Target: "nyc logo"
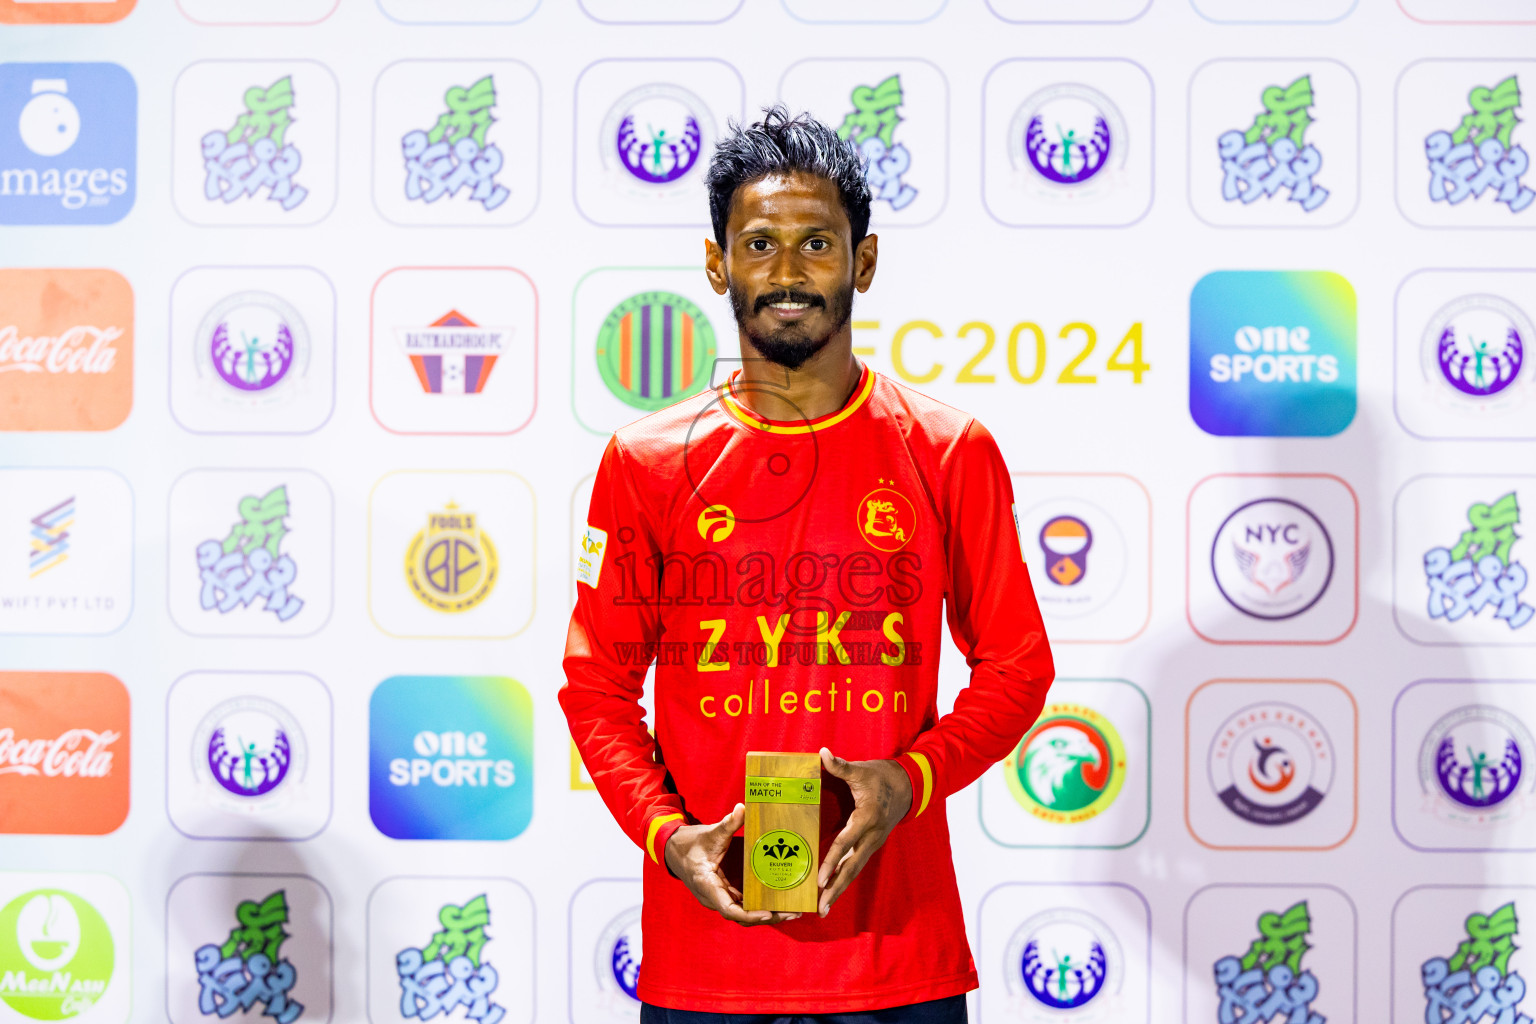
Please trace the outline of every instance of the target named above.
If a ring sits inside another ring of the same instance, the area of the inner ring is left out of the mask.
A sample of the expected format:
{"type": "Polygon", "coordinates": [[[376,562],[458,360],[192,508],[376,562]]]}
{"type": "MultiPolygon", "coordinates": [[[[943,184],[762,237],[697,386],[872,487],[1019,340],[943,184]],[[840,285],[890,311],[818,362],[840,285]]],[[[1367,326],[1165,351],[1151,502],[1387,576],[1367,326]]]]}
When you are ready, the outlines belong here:
{"type": "Polygon", "coordinates": [[[119,65],[107,63],[44,64],[0,63],[0,224],[106,224],[121,221],[135,204],[137,87],[132,76],[119,65]]]}

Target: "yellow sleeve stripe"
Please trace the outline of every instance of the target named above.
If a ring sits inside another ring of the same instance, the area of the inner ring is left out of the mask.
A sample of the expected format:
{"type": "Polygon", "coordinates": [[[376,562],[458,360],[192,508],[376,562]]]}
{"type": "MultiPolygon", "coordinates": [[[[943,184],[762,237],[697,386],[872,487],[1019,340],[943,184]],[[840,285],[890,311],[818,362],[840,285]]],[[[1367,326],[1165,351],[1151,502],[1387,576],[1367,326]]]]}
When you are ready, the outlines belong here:
{"type": "Polygon", "coordinates": [[[920,771],[923,783],[921,796],[914,817],[919,816],[926,810],[932,794],[933,782],[933,777],[930,763],[925,755],[915,751],[908,754],[920,771]]]}
{"type": "Polygon", "coordinates": [[[650,821],[646,839],[646,850],[653,862],[660,863],[660,859],[654,847],[654,843],[658,832],[663,825],[671,821],[683,819],[684,815],[680,813],[659,815],[650,821]]]}

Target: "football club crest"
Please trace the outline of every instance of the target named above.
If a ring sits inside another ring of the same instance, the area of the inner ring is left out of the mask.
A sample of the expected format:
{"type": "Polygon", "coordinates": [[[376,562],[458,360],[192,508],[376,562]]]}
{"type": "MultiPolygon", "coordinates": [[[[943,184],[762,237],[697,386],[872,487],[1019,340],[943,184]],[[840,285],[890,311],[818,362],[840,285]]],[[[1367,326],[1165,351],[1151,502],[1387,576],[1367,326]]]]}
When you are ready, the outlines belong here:
{"type": "Polygon", "coordinates": [[[405,573],[411,592],[424,604],[437,611],[456,614],[476,607],[489,595],[497,582],[499,561],[490,537],[479,529],[476,515],[450,502],[442,511],[429,513],[425,527],[416,533],[406,552],[405,573]]]}
{"type": "Polygon", "coordinates": [[[702,391],[709,383],[710,371],[716,357],[716,338],[711,324],[698,307],[678,294],[656,291],[640,293],[623,301],[610,312],[597,333],[596,358],[602,380],[613,395],[632,408],[650,413],[702,391]]]}
{"type": "Polygon", "coordinates": [[[1016,801],[1035,817],[1052,823],[1075,824],[1097,817],[1114,802],[1125,782],[1127,759],[1124,744],[1109,720],[1090,708],[1074,704],[1049,704],[1036,723],[1004,762],[1005,778],[1016,801]]]}
{"type": "MultiPolygon", "coordinates": [[[[865,542],[875,549],[888,552],[898,551],[909,543],[915,533],[917,518],[913,505],[902,493],[887,486],[880,486],[867,493],[858,504],[856,525],[865,542]]],[[[881,478],[882,485],[888,482],[881,478]]]]}
{"type": "Polygon", "coordinates": [[[598,938],[594,967],[598,989],[609,996],[608,1002],[613,1009],[628,1009],[637,1017],[640,1004],[637,989],[643,951],[641,927],[641,908],[637,906],[627,909],[612,919],[598,938]]]}
{"type": "Polygon", "coordinates": [[[1420,746],[1418,765],[1421,786],[1435,813],[1445,820],[1475,825],[1504,820],[1525,810],[1533,788],[1531,758],[1536,748],[1531,733],[1518,717],[1493,705],[1479,704],[1457,708],[1439,718],[1427,732],[1420,746]]]}
{"type": "Polygon", "coordinates": [[[1126,159],[1127,133],[1125,121],[1116,107],[1102,92],[1080,84],[1055,84],[1035,92],[1015,112],[1010,131],[1010,155],[1014,168],[1048,189],[1085,194],[1097,188],[1089,185],[1104,172],[1123,168],[1126,159]]]}
{"type": "Polygon", "coordinates": [[[309,333],[301,315],[290,303],[272,293],[250,291],[228,296],[210,309],[197,329],[195,355],[200,376],[219,381],[235,393],[246,396],[277,393],[282,382],[302,376],[310,359],[309,333]]]}
{"type": "Polygon", "coordinates": [[[206,714],[194,732],[192,753],[194,774],[221,806],[249,811],[284,799],[289,783],[303,780],[307,767],[307,747],[302,729],[292,715],[279,704],[259,696],[244,696],[220,703],[206,714]]]}
{"type": "Polygon", "coordinates": [[[613,174],[624,177],[642,187],[663,188],[684,179],[698,166],[705,140],[714,138],[716,131],[713,117],[704,101],[688,90],[674,84],[652,83],[631,90],[618,99],[609,110],[602,127],[602,144],[606,163],[613,174]]]}
{"type": "Polygon", "coordinates": [[[1526,362],[1526,348],[1536,336],[1531,320],[1515,304],[1493,295],[1469,295],[1455,300],[1439,309],[1426,326],[1421,349],[1426,377],[1441,383],[1453,393],[1480,405],[1513,394],[1508,391],[1519,379],[1526,362]]]}
{"type": "Polygon", "coordinates": [[[425,394],[480,394],[488,382],[498,357],[508,352],[512,331],[509,327],[482,327],[455,309],[439,318],[426,328],[400,328],[396,332],[425,394]]]}
{"type": "Polygon", "coordinates": [[[1316,515],[1297,502],[1282,498],[1264,498],[1243,504],[1229,514],[1216,533],[1211,550],[1211,569],[1221,594],[1233,608],[1256,619],[1279,620],[1298,616],[1316,604],[1326,591],[1334,570],[1334,547],[1328,532],[1316,515]]]}
{"type": "Polygon", "coordinates": [[[1207,768],[1212,788],[1223,805],[1240,819],[1264,826],[1280,826],[1295,822],[1312,813],[1323,802],[1333,783],[1336,758],[1332,742],[1323,726],[1309,712],[1290,704],[1272,702],[1246,707],[1229,717],[1216,731],[1207,755],[1207,768]]]}
{"type": "Polygon", "coordinates": [[[1085,1011],[1107,995],[1118,993],[1122,984],[1125,964],[1119,941],[1107,925],[1089,913],[1071,908],[1056,908],[1036,914],[1022,923],[1011,937],[1004,956],[1005,980],[1009,993],[1024,997],[1027,1003],[1050,1012],[1053,1019],[1072,1020],[1090,1018],[1085,1011]]]}

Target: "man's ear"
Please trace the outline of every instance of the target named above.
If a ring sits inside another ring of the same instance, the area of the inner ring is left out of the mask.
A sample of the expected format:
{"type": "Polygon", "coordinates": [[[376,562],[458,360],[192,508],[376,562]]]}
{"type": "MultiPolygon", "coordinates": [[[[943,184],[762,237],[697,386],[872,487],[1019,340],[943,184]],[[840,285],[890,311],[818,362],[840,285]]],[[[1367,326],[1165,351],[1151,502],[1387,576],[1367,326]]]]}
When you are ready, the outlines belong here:
{"type": "Polygon", "coordinates": [[[868,234],[854,247],[853,272],[854,285],[860,293],[866,292],[872,283],[878,260],[878,239],[876,234],[868,234]]]}
{"type": "Polygon", "coordinates": [[[705,238],[705,273],[714,291],[719,295],[725,295],[728,289],[728,282],[725,264],[725,253],[721,247],[714,239],[705,238]]]}

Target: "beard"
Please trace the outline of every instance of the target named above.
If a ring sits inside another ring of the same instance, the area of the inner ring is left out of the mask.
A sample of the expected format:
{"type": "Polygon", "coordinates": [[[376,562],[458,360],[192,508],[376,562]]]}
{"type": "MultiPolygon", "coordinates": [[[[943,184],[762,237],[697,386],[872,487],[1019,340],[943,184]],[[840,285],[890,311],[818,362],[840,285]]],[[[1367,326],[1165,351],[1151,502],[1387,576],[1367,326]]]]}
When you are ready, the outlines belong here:
{"type": "Polygon", "coordinates": [[[766,293],[751,301],[733,279],[727,286],[735,319],[741,331],[764,358],[790,370],[796,370],[823,349],[830,339],[850,321],[854,289],[851,281],[827,297],[813,293],[794,290],[783,290],[766,293]],[[794,302],[824,309],[830,324],[821,336],[814,335],[799,323],[785,324],[767,332],[760,331],[753,324],[753,318],[769,305],[778,302],[794,302]]]}

